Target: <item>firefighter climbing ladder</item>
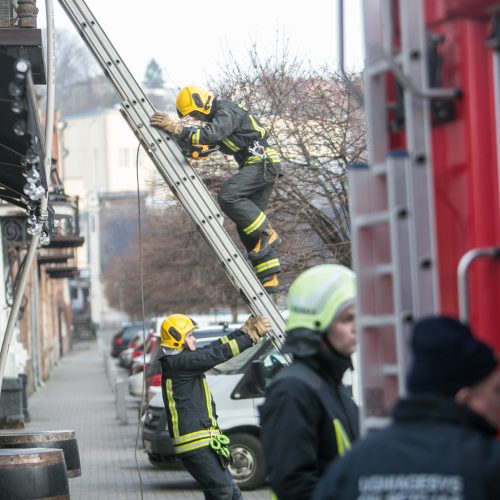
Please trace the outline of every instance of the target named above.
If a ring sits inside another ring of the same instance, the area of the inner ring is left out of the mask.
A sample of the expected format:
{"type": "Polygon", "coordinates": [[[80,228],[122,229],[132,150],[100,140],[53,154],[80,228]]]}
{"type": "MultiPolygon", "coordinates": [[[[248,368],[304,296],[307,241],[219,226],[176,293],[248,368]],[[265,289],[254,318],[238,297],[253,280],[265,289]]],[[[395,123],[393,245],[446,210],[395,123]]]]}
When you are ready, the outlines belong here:
{"type": "Polygon", "coordinates": [[[181,152],[176,143],[166,134],[149,125],[149,118],[156,111],[130,72],[83,0],[58,0],[122,100],[122,114],[170,188],[216,255],[233,285],[237,288],[253,314],[268,316],[274,327],[269,336],[275,347],[281,352],[284,341],[285,323],[280,313],[223,227],[223,216],[208,190],[181,152]]]}
{"type": "Polygon", "coordinates": [[[354,166],[350,171],[353,259],[358,281],[358,310],[357,323],[360,357],[360,371],[363,403],[361,411],[362,431],[383,427],[388,421],[389,410],[396,397],[405,393],[405,375],[409,364],[408,341],[411,326],[415,318],[438,311],[438,299],[434,220],[430,136],[430,97],[451,97],[451,89],[429,89],[427,82],[427,46],[422,1],[399,1],[400,48],[397,52],[394,46],[393,2],[389,0],[364,0],[364,10],[366,46],[365,97],[368,138],[368,165],[354,166]],[[389,137],[391,108],[387,91],[388,78],[393,78],[403,90],[404,122],[404,151],[395,151],[389,137]]]}

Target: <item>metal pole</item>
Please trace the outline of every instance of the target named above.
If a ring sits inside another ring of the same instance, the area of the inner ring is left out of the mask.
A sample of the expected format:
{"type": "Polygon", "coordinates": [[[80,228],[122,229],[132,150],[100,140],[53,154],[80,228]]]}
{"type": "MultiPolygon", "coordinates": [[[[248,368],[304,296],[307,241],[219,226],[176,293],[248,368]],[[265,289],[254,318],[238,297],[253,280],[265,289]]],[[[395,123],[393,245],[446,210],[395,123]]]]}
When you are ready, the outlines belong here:
{"type": "Polygon", "coordinates": [[[344,54],[344,0],[338,0],[338,31],[338,63],[340,72],[345,84],[347,88],[355,98],[361,106],[364,106],[364,98],[353,83],[350,78],[347,74],[345,69],[344,54]]]}

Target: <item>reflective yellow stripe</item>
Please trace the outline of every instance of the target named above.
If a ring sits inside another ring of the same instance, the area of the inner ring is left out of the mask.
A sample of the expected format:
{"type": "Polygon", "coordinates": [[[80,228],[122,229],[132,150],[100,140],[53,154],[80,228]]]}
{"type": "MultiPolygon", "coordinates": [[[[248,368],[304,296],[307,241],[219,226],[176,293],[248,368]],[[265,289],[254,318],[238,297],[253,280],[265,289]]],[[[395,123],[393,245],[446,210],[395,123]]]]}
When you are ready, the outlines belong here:
{"type": "Polygon", "coordinates": [[[186,434],[183,435],[176,438],[172,438],[172,443],[175,445],[179,445],[198,440],[203,438],[212,437],[216,435],[220,434],[220,430],[215,428],[209,429],[204,429],[186,434]]]}
{"type": "Polygon", "coordinates": [[[338,419],[334,419],[333,424],[337,443],[338,453],[339,456],[343,456],[351,447],[351,443],[341,423],[338,419]]]}
{"type": "Polygon", "coordinates": [[[207,384],[205,377],[203,380],[203,384],[205,395],[207,407],[207,413],[213,427],[217,426],[216,418],[215,420],[212,410],[212,396],[207,384]]]}
{"type": "Polygon", "coordinates": [[[277,161],[280,161],[279,153],[275,150],[271,148],[267,148],[266,151],[266,155],[270,158],[277,161]]]}
{"type": "Polygon", "coordinates": [[[227,336],[223,336],[225,337],[222,337],[219,339],[222,344],[229,342],[229,340],[227,336]]]}
{"type": "Polygon", "coordinates": [[[281,266],[278,259],[272,259],[270,260],[262,263],[254,267],[254,271],[257,273],[262,272],[269,269],[273,267],[277,267],[281,266]]]}
{"type": "Polygon", "coordinates": [[[172,425],[173,427],[172,432],[174,437],[180,436],[179,435],[178,420],[178,416],[176,408],[175,400],[173,394],[172,380],[167,378],[166,383],[166,393],[169,407],[172,419],[172,425]]]}
{"type": "Polygon", "coordinates": [[[244,162],[244,165],[249,165],[254,164],[260,162],[264,161],[263,160],[262,158],[255,156],[250,156],[246,158],[244,162]]]}
{"type": "Polygon", "coordinates": [[[221,141],[223,144],[227,146],[230,150],[234,152],[238,152],[240,149],[234,142],[227,138],[221,141]]]}
{"type": "Polygon", "coordinates": [[[265,129],[257,124],[257,123],[251,114],[248,114],[249,118],[255,130],[258,131],[262,139],[264,137],[265,133],[265,129]]]}
{"type": "Polygon", "coordinates": [[[210,438],[206,438],[190,443],[186,443],[188,444],[178,446],[174,446],[175,452],[179,454],[206,446],[210,445],[211,438],[209,437],[210,438]]]}
{"type": "Polygon", "coordinates": [[[256,218],[255,220],[251,222],[248,226],[243,229],[244,234],[250,234],[257,230],[265,221],[266,219],[265,213],[261,212],[260,213],[256,218]]]}
{"type": "Polygon", "coordinates": [[[233,356],[235,356],[239,354],[240,352],[239,347],[236,341],[236,340],[232,339],[234,340],[229,341],[229,345],[231,349],[233,356]]]}
{"type": "Polygon", "coordinates": [[[201,129],[197,129],[195,133],[192,134],[191,139],[192,144],[196,145],[200,144],[200,135],[201,129]]]}

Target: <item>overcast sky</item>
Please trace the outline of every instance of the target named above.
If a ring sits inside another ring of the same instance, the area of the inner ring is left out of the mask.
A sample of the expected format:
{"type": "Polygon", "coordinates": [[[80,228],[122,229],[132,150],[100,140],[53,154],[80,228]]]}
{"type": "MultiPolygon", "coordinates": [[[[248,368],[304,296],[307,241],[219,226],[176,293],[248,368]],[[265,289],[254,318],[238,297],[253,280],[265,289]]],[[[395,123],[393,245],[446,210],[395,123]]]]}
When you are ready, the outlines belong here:
{"type": "MultiPolygon", "coordinates": [[[[292,2],[288,0],[255,0],[247,5],[229,0],[192,0],[188,2],[163,0],[87,0],[88,5],[127,65],[139,81],[143,79],[146,65],[152,57],[162,66],[167,86],[180,87],[192,83],[203,84],[218,72],[219,67],[224,64],[229,50],[245,64],[248,60],[249,49],[255,43],[261,57],[274,53],[277,45],[281,46],[286,40],[291,54],[310,61],[315,66],[327,65],[334,67],[337,63],[337,0],[309,0],[305,2],[292,2]]],[[[346,32],[346,63],[350,69],[361,69],[363,59],[360,0],[346,0],[345,14],[346,32]]],[[[56,0],[54,0],[55,20],[56,28],[75,30],[56,0]]],[[[39,0],[39,27],[45,27],[45,2],[39,0]]]]}

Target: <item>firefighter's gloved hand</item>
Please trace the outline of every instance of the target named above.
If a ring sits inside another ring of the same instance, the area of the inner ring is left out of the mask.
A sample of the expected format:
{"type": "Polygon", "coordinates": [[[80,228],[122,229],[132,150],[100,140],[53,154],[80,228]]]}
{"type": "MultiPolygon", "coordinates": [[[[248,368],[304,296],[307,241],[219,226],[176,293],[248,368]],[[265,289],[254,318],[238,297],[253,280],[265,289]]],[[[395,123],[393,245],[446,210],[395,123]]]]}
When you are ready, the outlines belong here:
{"type": "Polygon", "coordinates": [[[150,119],[150,124],[153,126],[158,127],[162,129],[171,134],[179,135],[183,129],[182,125],[176,120],[164,113],[159,112],[155,112],[150,119]]]}
{"type": "Polygon", "coordinates": [[[254,317],[250,316],[245,323],[240,329],[247,334],[251,339],[253,343],[257,343],[261,337],[265,336],[265,335],[272,330],[272,325],[271,321],[267,318],[263,316],[254,317]]]}

